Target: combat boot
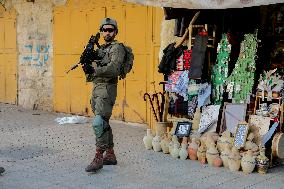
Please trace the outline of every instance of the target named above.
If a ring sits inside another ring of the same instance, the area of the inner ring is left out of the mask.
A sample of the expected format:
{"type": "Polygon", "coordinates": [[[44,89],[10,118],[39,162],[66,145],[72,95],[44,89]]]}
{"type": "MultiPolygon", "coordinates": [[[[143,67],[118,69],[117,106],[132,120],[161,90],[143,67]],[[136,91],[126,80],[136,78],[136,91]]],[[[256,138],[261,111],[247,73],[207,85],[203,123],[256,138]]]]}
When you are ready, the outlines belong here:
{"type": "Polygon", "coordinates": [[[116,156],[115,156],[113,148],[110,148],[106,150],[106,153],[103,158],[103,164],[106,165],[116,165],[117,163],[116,156]]]}
{"type": "Polygon", "coordinates": [[[97,149],[96,152],[95,158],[93,160],[90,164],[90,165],[87,166],[85,170],[87,172],[96,172],[98,170],[103,168],[103,151],[101,149],[97,149]]]}
{"type": "Polygon", "coordinates": [[[0,167],[0,174],[4,173],[5,171],[6,170],[2,167],[0,167]]]}

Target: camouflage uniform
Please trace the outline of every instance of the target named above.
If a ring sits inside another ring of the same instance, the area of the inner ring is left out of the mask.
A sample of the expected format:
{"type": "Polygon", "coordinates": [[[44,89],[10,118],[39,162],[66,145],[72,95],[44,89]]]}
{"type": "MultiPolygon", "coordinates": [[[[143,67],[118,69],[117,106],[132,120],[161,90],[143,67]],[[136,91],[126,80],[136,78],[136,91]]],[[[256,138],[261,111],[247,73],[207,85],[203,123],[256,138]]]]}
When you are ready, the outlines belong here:
{"type": "Polygon", "coordinates": [[[90,75],[86,74],[87,81],[92,81],[94,85],[92,94],[91,101],[92,110],[95,115],[95,117],[92,125],[96,136],[96,146],[103,150],[114,147],[112,130],[109,124],[109,120],[112,114],[112,110],[115,103],[116,98],[117,94],[117,89],[118,77],[120,73],[120,67],[124,60],[125,52],[124,47],[116,41],[112,41],[111,43],[107,43],[103,45],[98,50],[98,56],[101,61],[97,63],[93,63],[94,73],[90,75]]]}

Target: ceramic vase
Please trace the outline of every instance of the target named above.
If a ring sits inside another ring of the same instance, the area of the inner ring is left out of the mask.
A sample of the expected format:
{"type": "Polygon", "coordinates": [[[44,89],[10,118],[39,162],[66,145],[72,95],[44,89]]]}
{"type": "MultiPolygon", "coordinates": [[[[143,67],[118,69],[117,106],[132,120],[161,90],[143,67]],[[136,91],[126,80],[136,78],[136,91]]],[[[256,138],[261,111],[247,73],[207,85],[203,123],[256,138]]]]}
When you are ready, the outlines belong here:
{"type": "Polygon", "coordinates": [[[221,152],[225,150],[225,145],[228,144],[230,145],[230,139],[231,141],[230,136],[230,132],[228,131],[224,131],[222,134],[222,136],[218,138],[217,143],[217,148],[219,152],[221,152]]]}
{"type": "Polygon", "coordinates": [[[233,146],[228,158],[228,162],[230,171],[238,171],[240,168],[241,161],[241,157],[238,150],[235,146],[233,146]]]}
{"type": "Polygon", "coordinates": [[[152,144],[153,136],[151,132],[151,129],[147,129],[147,134],[143,137],[143,141],[146,149],[150,150],[151,148],[152,150],[152,144]]]}
{"type": "Polygon", "coordinates": [[[217,149],[216,148],[214,143],[211,143],[209,147],[209,150],[208,148],[206,152],[206,156],[208,163],[208,164],[213,166],[213,162],[215,158],[219,157],[219,153],[217,149]]]}
{"type": "Polygon", "coordinates": [[[161,146],[160,142],[161,144],[161,139],[159,135],[159,133],[157,133],[155,137],[152,139],[152,143],[153,149],[156,153],[157,152],[161,151],[161,146]]]}
{"type": "Polygon", "coordinates": [[[168,154],[169,152],[169,143],[170,141],[167,135],[168,134],[164,134],[163,140],[162,138],[160,145],[161,143],[161,146],[163,153],[168,154]]]}
{"type": "Polygon", "coordinates": [[[225,168],[229,168],[228,161],[228,159],[230,152],[229,144],[225,144],[224,151],[222,151],[220,156],[223,162],[223,164],[225,168]]]}
{"type": "Polygon", "coordinates": [[[173,146],[173,148],[171,152],[171,156],[174,158],[178,158],[179,156],[179,145],[175,143],[173,146]]]}
{"type": "Polygon", "coordinates": [[[181,146],[179,153],[180,159],[182,160],[186,160],[188,156],[187,148],[187,144],[186,143],[182,143],[181,146]]]}
{"type": "Polygon", "coordinates": [[[198,162],[199,160],[201,164],[205,164],[206,162],[206,149],[205,144],[201,139],[201,144],[198,148],[197,153],[198,162]]]}
{"type": "Polygon", "coordinates": [[[179,144],[178,137],[175,135],[173,135],[172,140],[174,145],[175,143],[178,147],[179,149],[180,145],[180,142],[179,144]]]}
{"type": "Polygon", "coordinates": [[[160,135],[161,136],[165,134],[167,129],[168,123],[169,122],[156,122],[155,127],[156,129],[156,133],[159,133],[160,135]]]}
{"type": "Polygon", "coordinates": [[[196,142],[196,138],[192,138],[192,140],[190,144],[189,142],[188,149],[188,154],[190,159],[193,160],[197,160],[197,155],[198,143],[196,142]]]}
{"type": "Polygon", "coordinates": [[[178,146],[179,149],[180,143],[179,145],[178,139],[176,135],[173,135],[172,138],[172,140],[169,145],[169,151],[171,155],[172,151],[172,150],[175,144],[178,146]]]}
{"type": "Polygon", "coordinates": [[[244,149],[248,151],[249,150],[251,150],[253,152],[257,152],[258,150],[259,149],[257,144],[256,144],[252,141],[254,138],[254,134],[252,133],[251,132],[247,138],[247,141],[246,141],[244,149]]]}
{"type": "Polygon", "coordinates": [[[213,166],[216,167],[220,167],[224,164],[223,163],[222,159],[218,156],[213,160],[213,166]]]}
{"type": "Polygon", "coordinates": [[[262,174],[266,174],[269,166],[269,160],[265,155],[265,148],[261,148],[260,150],[260,154],[257,156],[256,160],[256,164],[258,173],[262,174]]]}
{"type": "Polygon", "coordinates": [[[245,174],[249,174],[252,173],[253,169],[254,171],[255,165],[256,163],[254,155],[253,157],[253,152],[250,150],[248,151],[247,151],[243,157],[242,156],[241,165],[242,169],[245,174]]]}

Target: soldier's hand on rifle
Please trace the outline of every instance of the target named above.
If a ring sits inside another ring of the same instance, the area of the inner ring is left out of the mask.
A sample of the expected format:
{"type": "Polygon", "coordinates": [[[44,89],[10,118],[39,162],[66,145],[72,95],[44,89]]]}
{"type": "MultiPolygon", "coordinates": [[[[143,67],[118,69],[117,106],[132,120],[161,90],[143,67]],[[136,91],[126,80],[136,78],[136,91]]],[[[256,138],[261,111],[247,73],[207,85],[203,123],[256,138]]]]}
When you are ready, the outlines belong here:
{"type": "Polygon", "coordinates": [[[93,74],[94,73],[94,69],[92,65],[88,64],[84,64],[83,63],[82,68],[86,75],[87,74],[93,74]]]}
{"type": "Polygon", "coordinates": [[[99,32],[94,36],[92,35],[89,40],[89,43],[95,44],[99,44],[98,43],[100,37],[100,33],[99,32]]]}

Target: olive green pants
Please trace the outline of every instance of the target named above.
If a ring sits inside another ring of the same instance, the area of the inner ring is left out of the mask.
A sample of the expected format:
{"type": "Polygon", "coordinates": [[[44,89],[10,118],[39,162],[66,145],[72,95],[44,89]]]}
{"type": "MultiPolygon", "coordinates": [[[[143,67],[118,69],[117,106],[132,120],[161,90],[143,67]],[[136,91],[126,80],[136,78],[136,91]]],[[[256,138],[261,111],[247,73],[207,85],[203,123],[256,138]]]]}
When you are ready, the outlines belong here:
{"type": "Polygon", "coordinates": [[[92,110],[95,115],[95,118],[92,125],[96,136],[96,146],[101,149],[104,150],[114,147],[112,130],[109,124],[109,120],[112,114],[112,110],[115,103],[116,98],[117,94],[117,85],[115,84],[109,84],[101,83],[95,85],[93,91],[91,101],[92,110]]]}

